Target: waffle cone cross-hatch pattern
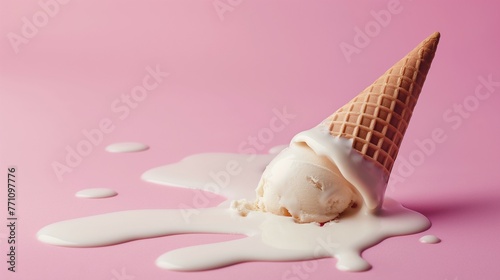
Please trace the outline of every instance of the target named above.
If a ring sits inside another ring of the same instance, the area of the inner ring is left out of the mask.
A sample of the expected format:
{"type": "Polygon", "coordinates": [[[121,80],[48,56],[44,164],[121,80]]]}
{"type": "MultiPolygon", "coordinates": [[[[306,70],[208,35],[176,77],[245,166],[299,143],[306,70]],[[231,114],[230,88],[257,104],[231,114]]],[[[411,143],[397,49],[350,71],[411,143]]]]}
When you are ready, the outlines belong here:
{"type": "Polygon", "coordinates": [[[321,123],[328,127],[332,136],[344,137],[353,140],[353,148],[382,168],[386,174],[388,179],[399,150],[403,138],[433,59],[439,40],[440,35],[437,31],[422,42],[405,57],[395,64],[370,86],[365,89],[357,96],[321,123]]]}

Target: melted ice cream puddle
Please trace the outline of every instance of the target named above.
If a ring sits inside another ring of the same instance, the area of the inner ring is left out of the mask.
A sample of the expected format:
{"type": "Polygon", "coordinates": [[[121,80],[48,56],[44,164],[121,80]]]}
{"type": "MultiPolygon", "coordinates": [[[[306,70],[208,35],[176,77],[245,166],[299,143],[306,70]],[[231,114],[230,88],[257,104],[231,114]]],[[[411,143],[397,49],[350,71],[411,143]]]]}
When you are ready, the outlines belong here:
{"type": "Polygon", "coordinates": [[[422,236],[419,240],[421,243],[432,244],[436,244],[441,242],[441,239],[434,235],[424,235],[426,236],[422,236]]]}
{"type": "Polygon", "coordinates": [[[107,188],[88,188],[90,189],[86,189],[78,191],[75,195],[76,197],[83,198],[105,198],[112,197],[117,195],[117,192],[111,189],[107,188]]]}
{"type": "Polygon", "coordinates": [[[149,146],[145,144],[141,143],[133,142],[125,142],[121,143],[116,143],[109,145],[104,149],[107,151],[113,153],[121,153],[138,152],[143,151],[149,149],[149,146]]]}
{"type": "Polygon", "coordinates": [[[157,259],[156,264],[160,267],[173,270],[202,270],[220,267],[247,261],[281,261],[304,260],[328,257],[333,257],[338,260],[336,266],[339,270],[356,271],[368,270],[371,266],[361,256],[361,252],[388,237],[421,232],[429,227],[430,223],[423,215],[404,208],[397,202],[386,198],[383,205],[376,215],[365,207],[344,215],[338,222],[327,223],[323,226],[314,223],[304,224],[293,223],[292,218],[259,212],[251,212],[244,218],[227,206],[232,199],[255,199],[254,190],[265,167],[275,155],[251,155],[211,153],[190,156],[177,163],[155,168],[144,173],[142,178],[150,182],[172,186],[179,186],[210,191],[224,196],[229,199],[217,207],[212,208],[123,211],[58,222],[43,228],[37,233],[39,240],[49,244],[74,247],[86,247],[110,245],[133,240],[183,233],[225,233],[246,235],[246,238],[225,242],[182,248],[165,253],[157,259]],[[88,231],[89,228],[99,228],[99,231],[88,231]]]}

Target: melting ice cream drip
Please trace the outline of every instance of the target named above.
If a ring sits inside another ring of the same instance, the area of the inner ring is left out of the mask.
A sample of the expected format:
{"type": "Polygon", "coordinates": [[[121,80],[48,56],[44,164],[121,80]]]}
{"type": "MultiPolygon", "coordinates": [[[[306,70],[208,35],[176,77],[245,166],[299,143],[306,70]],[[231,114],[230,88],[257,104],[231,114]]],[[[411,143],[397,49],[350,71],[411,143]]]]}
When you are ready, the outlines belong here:
{"type": "MultiPolygon", "coordinates": [[[[223,203],[219,207],[199,209],[187,219],[182,209],[123,211],[58,222],[42,228],[37,235],[40,241],[55,245],[73,247],[88,247],[110,245],[140,239],[183,233],[219,233],[242,234],[248,237],[226,242],[177,249],[161,255],[156,262],[159,267],[174,270],[205,270],[247,261],[292,261],[331,257],[337,258],[337,268],[341,270],[358,271],[369,269],[371,265],[360,257],[363,250],[376,244],[387,237],[416,233],[427,229],[430,225],[429,221],[422,215],[404,208],[399,203],[387,198],[380,212],[376,215],[362,209],[344,217],[338,222],[331,222],[321,226],[315,223],[301,224],[295,223],[292,218],[254,211],[243,217],[223,203]],[[101,230],[97,232],[90,232],[83,230],[98,226],[101,230]]],[[[275,155],[249,155],[212,153],[194,155],[176,163],[152,169],[144,173],[142,178],[147,181],[166,185],[208,190],[207,186],[216,183],[215,177],[209,175],[227,172],[228,162],[239,171],[232,174],[228,184],[220,186],[215,191],[231,200],[240,198],[255,199],[254,190],[265,167],[275,155]]]]}
{"type": "Polygon", "coordinates": [[[76,193],[75,194],[76,197],[83,198],[107,198],[115,196],[119,193],[111,189],[107,188],[88,188],[90,189],[85,189],[81,190],[76,193]]]}
{"type": "Polygon", "coordinates": [[[424,235],[426,236],[422,236],[419,240],[421,243],[430,244],[436,244],[441,242],[441,239],[434,235],[424,235]]]}
{"type": "Polygon", "coordinates": [[[122,142],[120,143],[116,143],[108,145],[105,149],[107,151],[113,153],[124,153],[137,152],[144,151],[150,148],[149,147],[149,146],[145,144],[136,142],[122,142]]]}

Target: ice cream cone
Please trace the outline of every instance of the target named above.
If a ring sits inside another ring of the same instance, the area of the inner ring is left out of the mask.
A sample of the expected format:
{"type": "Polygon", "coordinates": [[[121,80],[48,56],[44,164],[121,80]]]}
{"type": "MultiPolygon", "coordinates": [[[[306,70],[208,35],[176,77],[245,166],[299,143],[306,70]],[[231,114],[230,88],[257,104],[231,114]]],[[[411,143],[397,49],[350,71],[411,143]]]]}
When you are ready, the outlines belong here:
{"type": "MultiPolygon", "coordinates": [[[[258,200],[249,208],[286,216],[292,216],[297,222],[326,222],[335,218],[351,206],[362,204],[362,208],[377,212],[382,206],[389,176],[396,158],[403,138],[428,72],[436,50],[440,35],[436,32],[422,42],[405,57],[393,66],[383,75],[348,103],[315,127],[301,132],[294,136],[289,147],[276,156],[266,168],[256,190],[258,200]]],[[[242,208],[235,204],[238,209],[242,208]]]]}
{"type": "Polygon", "coordinates": [[[357,96],[322,122],[329,130],[332,136],[353,139],[352,147],[366,158],[374,163],[382,169],[388,179],[400,147],[403,138],[433,59],[438,43],[440,35],[437,31],[422,42],[406,56],[389,69],[371,85],[364,90],[357,96]]]}

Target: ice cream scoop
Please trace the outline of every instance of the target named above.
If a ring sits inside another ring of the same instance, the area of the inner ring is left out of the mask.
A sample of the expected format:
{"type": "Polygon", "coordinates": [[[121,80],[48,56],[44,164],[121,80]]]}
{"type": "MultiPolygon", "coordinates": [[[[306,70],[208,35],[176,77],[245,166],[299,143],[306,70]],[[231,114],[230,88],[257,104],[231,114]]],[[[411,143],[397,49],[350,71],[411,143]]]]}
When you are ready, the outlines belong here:
{"type": "Polygon", "coordinates": [[[359,200],[361,206],[376,212],[382,205],[387,184],[392,168],[434,56],[439,40],[440,34],[436,32],[423,41],[402,59],[395,64],[371,85],[314,128],[299,133],[292,140],[288,149],[281,152],[269,165],[264,172],[257,188],[257,199],[254,205],[242,207],[242,202],[235,202],[236,209],[255,209],[280,215],[291,216],[298,222],[317,222],[322,223],[333,219],[359,200]]]}
{"type": "Polygon", "coordinates": [[[266,167],[256,191],[257,195],[256,208],[259,210],[279,215],[290,216],[299,223],[314,222],[324,223],[332,220],[349,207],[355,205],[359,201],[359,196],[353,186],[344,178],[335,164],[327,156],[319,156],[308,146],[303,143],[299,143],[291,145],[283,151],[266,167]]]}

